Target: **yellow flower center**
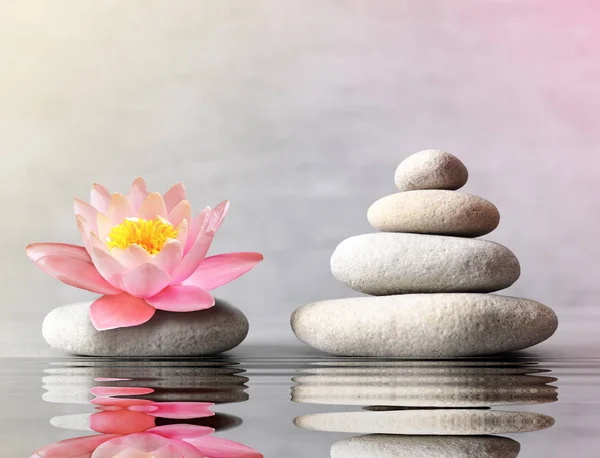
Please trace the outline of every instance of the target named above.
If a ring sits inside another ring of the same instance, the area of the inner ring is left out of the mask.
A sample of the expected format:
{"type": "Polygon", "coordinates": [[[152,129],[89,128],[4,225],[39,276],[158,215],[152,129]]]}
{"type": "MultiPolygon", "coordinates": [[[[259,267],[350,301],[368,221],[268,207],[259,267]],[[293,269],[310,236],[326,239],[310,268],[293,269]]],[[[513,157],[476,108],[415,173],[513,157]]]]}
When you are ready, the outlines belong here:
{"type": "Polygon", "coordinates": [[[169,223],[163,219],[149,220],[134,218],[127,218],[124,222],[113,227],[107,237],[107,245],[109,249],[115,248],[125,249],[133,244],[137,244],[153,255],[157,254],[162,248],[167,240],[176,238],[179,232],[169,223]]]}

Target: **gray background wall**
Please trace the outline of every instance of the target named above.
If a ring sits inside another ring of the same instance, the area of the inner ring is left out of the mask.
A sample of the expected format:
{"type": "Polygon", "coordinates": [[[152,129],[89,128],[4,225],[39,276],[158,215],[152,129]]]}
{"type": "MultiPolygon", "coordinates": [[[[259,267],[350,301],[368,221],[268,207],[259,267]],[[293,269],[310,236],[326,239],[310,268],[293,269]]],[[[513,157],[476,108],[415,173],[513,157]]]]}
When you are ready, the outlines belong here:
{"type": "Polygon", "coordinates": [[[86,197],[92,182],[104,183],[113,190],[126,190],[134,176],[143,175],[154,190],[164,190],[177,180],[185,183],[196,209],[230,198],[233,208],[215,243],[213,252],[248,250],[263,251],[266,261],[246,276],[216,292],[245,310],[253,325],[247,345],[271,342],[296,343],[287,321],[294,308],[308,301],[354,295],[330,276],[327,261],[336,244],[349,235],[371,231],[364,214],[372,201],[394,191],[393,170],[402,159],[421,148],[442,148],[459,155],[472,174],[465,190],[492,200],[502,212],[501,227],[488,237],[508,246],[519,256],[523,269],[522,279],[505,293],[535,298],[555,308],[561,320],[560,332],[542,348],[558,354],[588,355],[597,351],[600,244],[598,238],[600,195],[597,190],[600,140],[600,61],[598,55],[600,8],[596,2],[500,1],[371,1],[367,0],[129,1],[26,0],[0,3],[0,197],[2,205],[1,257],[0,355],[49,355],[40,332],[41,320],[50,309],[61,304],[95,297],[62,284],[41,272],[24,256],[23,247],[33,241],[79,242],[72,212],[72,197],[86,197]]]}

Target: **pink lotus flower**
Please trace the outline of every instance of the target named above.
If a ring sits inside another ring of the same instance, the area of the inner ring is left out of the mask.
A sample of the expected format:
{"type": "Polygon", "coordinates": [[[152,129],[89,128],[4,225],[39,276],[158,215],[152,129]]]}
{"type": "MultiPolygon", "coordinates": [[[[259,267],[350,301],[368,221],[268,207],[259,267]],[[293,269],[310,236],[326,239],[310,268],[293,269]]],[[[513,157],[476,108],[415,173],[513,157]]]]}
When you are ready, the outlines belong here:
{"type": "Polygon", "coordinates": [[[90,309],[90,318],[96,329],[101,330],[140,325],[148,321],[157,309],[174,312],[184,312],[207,309],[213,306],[215,301],[209,291],[233,280],[247,272],[263,259],[261,253],[247,252],[229,253],[206,257],[215,234],[227,214],[229,203],[225,201],[213,209],[207,207],[193,219],[183,184],[177,183],[164,194],[147,191],[146,184],[142,178],[136,178],[127,196],[119,193],[110,194],[105,187],[95,184],[91,190],[90,203],[75,199],[75,215],[85,246],[56,243],[35,243],[26,248],[27,255],[44,271],[67,284],[104,295],[93,303],[90,309]]]}

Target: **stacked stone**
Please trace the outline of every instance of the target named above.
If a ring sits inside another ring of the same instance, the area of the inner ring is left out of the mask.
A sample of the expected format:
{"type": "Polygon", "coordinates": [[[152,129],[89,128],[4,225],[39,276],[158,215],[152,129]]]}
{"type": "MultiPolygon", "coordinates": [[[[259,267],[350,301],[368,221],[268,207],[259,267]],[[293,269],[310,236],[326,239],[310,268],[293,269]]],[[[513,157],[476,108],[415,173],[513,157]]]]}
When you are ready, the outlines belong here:
{"type": "Polygon", "coordinates": [[[335,277],[355,290],[374,296],[316,302],[296,309],[292,317],[292,328],[299,339],[318,349],[339,355],[354,356],[428,357],[476,356],[524,349],[548,339],[557,328],[557,317],[550,308],[533,300],[488,294],[511,286],[520,276],[520,263],[509,249],[495,242],[473,238],[490,233],[499,225],[500,217],[497,208],[488,200],[456,190],[467,184],[468,172],[462,162],[451,154],[436,150],[426,150],[412,155],[400,164],[396,171],[395,182],[401,192],[384,197],[370,206],[367,216],[372,226],[382,232],[350,237],[339,244],[331,258],[331,271],[335,277]]]}

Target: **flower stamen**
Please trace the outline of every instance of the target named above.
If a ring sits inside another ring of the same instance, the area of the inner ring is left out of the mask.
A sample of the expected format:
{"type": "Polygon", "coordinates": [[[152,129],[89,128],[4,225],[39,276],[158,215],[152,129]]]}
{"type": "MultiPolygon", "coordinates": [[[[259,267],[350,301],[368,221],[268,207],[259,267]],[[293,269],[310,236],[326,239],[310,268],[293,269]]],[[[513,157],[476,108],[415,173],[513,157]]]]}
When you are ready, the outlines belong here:
{"type": "Polygon", "coordinates": [[[152,255],[156,255],[162,248],[168,239],[175,239],[179,232],[167,221],[163,219],[149,220],[138,218],[127,218],[124,222],[113,227],[107,237],[107,245],[109,249],[116,248],[125,249],[133,244],[139,245],[152,255]]]}

